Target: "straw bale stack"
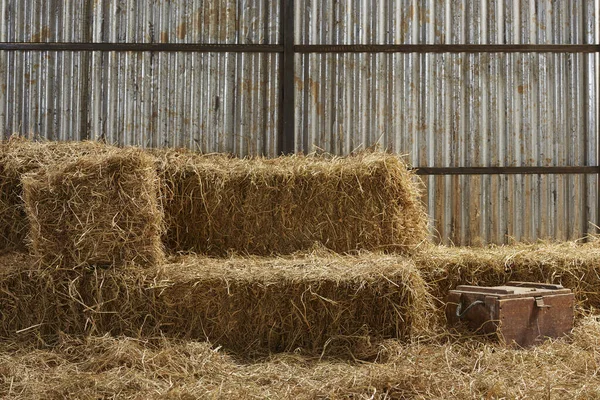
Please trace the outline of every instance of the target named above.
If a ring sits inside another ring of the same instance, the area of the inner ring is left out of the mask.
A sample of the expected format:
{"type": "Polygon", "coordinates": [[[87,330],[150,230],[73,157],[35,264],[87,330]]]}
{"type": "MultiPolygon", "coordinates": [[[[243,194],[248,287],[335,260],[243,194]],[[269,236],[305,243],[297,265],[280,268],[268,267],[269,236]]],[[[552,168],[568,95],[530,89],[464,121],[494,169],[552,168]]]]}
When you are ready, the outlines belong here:
{"type": "Polygon", "coordinates": [[[381,250],[390,252],[411,253],[428,239],[427,215],[419,199],[420,189],[417,180],[398,156],[382,153],[364,153],[343,158],[327,158],[323,156],[291,156],[272,159],[237,159],[219,155],[199,155],[184,151],[166,150],[158,153],[158,169],[163,181],[165,214],[168,229],[165,241],[169,249],[181,251],[190,251],[220,256],[233,252],[258,255],[287,254],[307,249],[318,243],[336,252],[345,253],[361,250],[381,250]]]}
{"type": "Polygon", "coordinates": [[[145,290],[147,283],[155,279],[159,270],[155,268],[146,268],[135,266],[118,269],[70,269],[58,270],[51,268],[40,268],[38,257],[21,253],[8,253],[0,257],[0,338],[32,339],[46,343],[54,343],[62,334],[81,335],[127,335],[136,337],[142,334],[149,336],[159,332],[151,331],[157,325],[151,323],[152,319],[149,315],[148,309],[153,301],[145,290]],[[149,330],[142,332],[146,322],[149,330]]]}
{"type": "Polygon", "coordinates": [[[158,181],[154,165],[154,159],[138,149],[116,149],[99,154],[80,156],[70,163],[46,164],[37,172],[24,175],[22,179],[26,212],[31,225],[30,238],[33,252],[43,260],[43,264],[71,268],[82,266],[93,266],[108,267],[132,263],[144,266],[155,265],[163,261],[163,250],[161,240],[163,225],[163,215],[157,199],[158,181]]]}

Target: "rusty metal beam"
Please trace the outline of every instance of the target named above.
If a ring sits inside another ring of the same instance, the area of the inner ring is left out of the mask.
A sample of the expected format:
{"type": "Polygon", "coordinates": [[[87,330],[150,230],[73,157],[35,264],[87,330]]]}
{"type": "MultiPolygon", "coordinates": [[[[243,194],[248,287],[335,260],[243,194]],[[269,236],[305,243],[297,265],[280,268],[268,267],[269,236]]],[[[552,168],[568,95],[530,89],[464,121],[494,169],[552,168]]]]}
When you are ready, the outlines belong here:
{"type": "Polygon", "coordinates": [[[187,52],[218,53],[280,53],[284,50],[282,45],[242,44],[207,44],[185,43],[62,43],[5,42],[0,43],[0,51],[93,51],[116,52],[126,52],[130,51],[143,52],[187,52]]]}
{"type": "Polygon", "coordinates": [[[501,175],[510,175],[553,174],[600,174],[600,167],[596,166],[540,166],[534,167],[523,166],[519,167],[420,167],[414,168],[417,175],[501,175]]]}
{"type": "Polygon", "coordinates": [[[297,45],[294,48],[297,53],[591,53],[600,52],[600,45],[585,44],[581,45],[566,44],[562,45],[558,44],[541,45],[535,44],[508,44],[504,45],[476,44],[402,44],[400,45],[297,45]]]}
{"type": "Polygon", "coordinates": [[[281,31],[283,48],[281,78],[281,104],[282,126],[279,144],[280,144],[278,154],[289,154],[295,151],[295,86],[294,78],[295,74],[294,29],[294,0],[281,0],[281,8],[282,12],[281,23],[281,31]]]}

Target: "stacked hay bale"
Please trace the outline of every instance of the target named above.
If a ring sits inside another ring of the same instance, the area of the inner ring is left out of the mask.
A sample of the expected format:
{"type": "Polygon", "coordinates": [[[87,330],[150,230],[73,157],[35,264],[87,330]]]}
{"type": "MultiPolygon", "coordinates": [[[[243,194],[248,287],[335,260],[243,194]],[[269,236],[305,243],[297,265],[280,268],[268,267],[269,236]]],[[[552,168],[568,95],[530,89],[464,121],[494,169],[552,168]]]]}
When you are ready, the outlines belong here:
{"type": "Polygon", "coordinates": [[[523,243],[505,246],[491,246],[479,248],[431,246],[413,258],[416,265],[424,279],[430,284],[431,293],[442,302],[450,290],[461,284],[488,286],[502,285],[511,280],[561,284],[566,287],[572,289],[580,306],[586,308],[600,308],[600,280],[599,271],[600,249],[597,239],[586,243],[576,242],[564,242],[560,243],[542,242],[531,244],[523,243]]]}
{"type": "Polygon", "coordinates": [[[169,248],[179,251],[190,251],[220,256],[233,252],[258,255],[287,254],[310,248],[316,242],[336,252],[345,253],[363,250],[411,253],[428,238],[427,217],[419,198],[419,187],[416,179],[399,157],[383,153],[365,153],[344,158],[330,158],[315,156],[293,156],[274,159],[231,159],[224,156],[204,156],[178,151],[159,152],[159,168],[165,190],[165,210],[167,226],[166,244],[169,248]]]}
{"type": "Polygon", "coordinates": [[[346,158],[284,157],[273,160],[231,158],[221,155],[201,155],[180,151],[156,151],[154,156],[139,149],[122,149],[96,144],[39,144],[19,141],[6,144],[2,167],[11,171],[13,202],[22,197],[29,227],[28,238],[36,266],[23,266],[2,277],[0,299],[7,306],[2,316],[2,333],[34,332],[41,337],[56,337],[61,332],[142,336],[151,335],[185,336],[211,340],[234,351],[289,351],[298,348],[317,351],[356,347],[371,340],[394,337],[405,338],[428,328],[431,305],[424,282],[410,260],[399,257],[370,254],[356,257],[334,254],[366,250],[412,253],[427,237],[426,215],[418,199],[418,188],[413,176],[398,157],[374,152],[346,158]],[[236,251],[244,256],[228,260],[192,257],[165,266],[162,238],[172,252],[183,250],[221,256],[236,251]],[[315,242],[328,249],[324,256],[311,256],[304,253],[286,258],[253,258],[246,255],[288,254],[315,248],[315,242]],[[168,230],[164,235],[164,217],[168,230]]]}
{"type": "Polygon", "coordinates": [[[22,199],[22,191],[21,178],[24,174],[36,171],[43,166],[58,163],[67,162],[79,156],[89,154],[99,154],[112,148],[97,142],[86,141],[80,142],[34,142],[18,137],[12,137],[11,139],[0,144],[0,251],[26,250],[26,238],[28,230],[28,224],[22,199]]]}
{"type": "Polygon", "coordinates": [[[205,339],[238,353],[294,351],[301,349],[310,353],[326,351],[335,355],[384,338],[408,339],[412,335],[429,331],[433,307],[425,283],[411,261],[402,257],[368,254],[357,256],[322,255],[282,258],[264,258],[238,257],[225,260],[203,257],[189,257],[166,266],[162,279],[152,287],[156,297],[155,320],[160,323],[163,334],[198,339],[205,339]]]}
{"type": "Polygon", "coordinates": [[[433,325],[432,312],[434,308],[426,285],[411,261],[402,257],[367,254],[354,257],[322,254],[281,258],[260,258],[236,257],[225,260],[204,257],[188,256],[162,267],[146,268],[130,266],[126,268],[62,270],[36,268],[36,257],[23,255],[0,255],[0,337],[32,337],[49,342],[57,340],[62,333],[146,337],[162,336],[210,341],[240,355],[263,354],[270,352],[293,351],[341,356],[351,354],[355,357],[372,355],[380,339],[391,338],[406,339],[429,332],[433,325]]]}
{"type": "Polygon", "coordinates": [[[161,240],[163,217],[157,198],[158,180],[154,166],[154,159],[138,149],[117,149],[99,154],[80,156],[71,162],[63,164],[46,164],[38,172],[27,174],[22,178],[25,206],[30,223],[30,237],[32,249],[46,265],[66,267],[91,266],[109,267],[131,263],[144,266],[156,265],[163,261],[163,250],[161,240]]]}
{"type": "Polygon", "coordinates": [[[135,337],[159,335],[157,324],[153,322],[149,307],[154,303],[150,292],[146,291],[148,283],[153,281],[158,274],[159,269],[130,266],[126,268],[58,270],[51,268],[41,268],[37,257],[21,253],[10,253],[0,256],[0,337],[4,338],[11,337],[39,341],[48,344],[55,342],[64,333],[75,335],[126,335],[135,337]]]}
{"type": "MultiPolygon", "coordinates": [[[[45,340],[52,340],[62,332],[74,334],[115,334],[140,335],[149,317],[148,307],[153,303],[145,294],[146,279],[153,280],[165,258],[161,238],[163,227],[162,211],[157,198],[158,184],[154,158],[138,149],[120,149],[102,146],[97,153],[89,154],[76,153],[71,161],[58,157],[43,164],[39,158],[37,170],[22,176],[24,206],[30,226],[29,239],[33,255],[18,262],[8,261],[0,265],[0,302],[2,306],[0,335],[21,335],[30,333],[45,340]]],[[[46,146],[42,144],[33,151],[38,152],[46,146]]],[[[68,149],[72,145],[64,144],[61,150],[68,149]]],[[[158,325],[148,323],[149,330],[158,325]]]]}

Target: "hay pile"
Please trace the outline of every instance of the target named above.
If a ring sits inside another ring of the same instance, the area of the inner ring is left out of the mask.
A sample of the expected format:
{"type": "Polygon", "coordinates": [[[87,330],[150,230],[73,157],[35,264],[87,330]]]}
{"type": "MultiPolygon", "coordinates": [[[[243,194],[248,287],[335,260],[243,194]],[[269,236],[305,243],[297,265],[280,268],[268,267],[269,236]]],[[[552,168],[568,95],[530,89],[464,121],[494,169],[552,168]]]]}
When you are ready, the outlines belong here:
{"type": "Polygon", "coordinates": [[[74,335],[112,335],[149,336],[157,334],[149,310],[154,301],[144,289],[156,276],[159,270],[133,266],[125,268],[57,270],[49,268],[40,268],[36,257],[24,254],[13,254],[0,255],[0,338],[10,338],[27,341],[32,340],[53,344],[63,333],[74,335]]]}
{"type": "Polygon", "coordinates": [[[430,330],[433,322],[430,317],[433,306],[424,283],[410,261],[397,257],[368,255],[357,257],[329,255],[264,259],[239,257],[223,260],[200,257],[185,257],[164,267],[146,268],[131,266],[121,269],[83,269],[67,270],[41,269],[35,266],[35,256],[5,256],[0,259],[0,336],[29,338],[33,336],[45,342],[55,342],[62,332],[73,335],[94,334],[126,335],[136,337],[162,336],[208,340],[238,354],[254,354],[297,350],[305,353],[332,354],[369,358],[376,343],[384,338],[399,338],[407,340],[430,330]]]}
{"type": "Polygon", "coordinates": [[[278,355],[259,362],[241,363],[206,343],[165,340],[146,341],[124,338],[93,337],[82,339],[65,336],[55,348],[26,347],[10,342],[0,343],[0,395],[9,399],[59,399],[106,398],[139,399],[167,398],[171,399],[212,398],[310,399],[319,398],[389,399],[412,398],[417,399],[548,398],[594,399],[600,397],[600,380],[597,375],[600,359],[600,323],[597,318],[587,317],[576,326],[571,342],[562,339],[527,350],[515,350],[470,339],[459,342],[434,341],[429,343],[402,344],[391,340],[381,347],[383,359],[376,363],[358,363],[308,358],[292,354],[278,355]]]}
{"type": "Polygon", "coordinates": [[[481,248],[430,246],[413,259],[422,276],[429,284],[433,295],[442,302],[449,290],[460,284],[491,286],[503,284],[510,280],[555,283],[560,284],[573,290],[580,306],[586,308],[592,307],[600,308],[600,247],[597,239],[587,243],[575,242],[541,242],[533,244],[518,244],[506,246],[493,246],[481,248]]]}
{"type": "Polygon", "coordinates": [[[190,257],[165,266],[165,279],[155,284],[157,315],[155,319],[161,323],[161,331],[165,335],[207,340],[240,354],[267,350],[271,352],[292,351],[299,349],[309,352],[349,353],[361,346],[385,338],[409,338],[427,331],[431,324],[430,315],[433,308],[425,284],[410,261],[398,257],[365,255],[359,257],[321,256],[294,258],[233,258],[225,261],[202,257],[190,257]]]}
{"type": "MultiPolygon", "coordinates": [[[[160,200],[164,208],[167,231],[163,239],[168,250],[204,253],[211,255],[223,256],[233,252],[259,255],[288,254],[310,248],[317,242],[336,252],[345,253],[361,249],[411,253],[428,239],[427,216],[419,199],[420,185],[417,177],[409,171],[399,157],[383,153],[365,153],[343,158],[319,156],[293,156],[274,159],[240,159],[219,155],[203,155],[181,150],[153,150],[148,154],[155,158],[155,166],[160,177],[160,200]]],[[[21,176],[39,171],[87,156],[93,157],[118,152],[117,148],[94,142],[35,142],[14,138],[0,145],[0,250],[23,250],[28,229],[22,201],[21,176]]]]}
{"type": "Polygon", "coordinates": [[[132,263],[144,266],[159,264],[164,258],[161,237],[163,226],[163,216],[157,199],[158,180],[154,166],[154,159],[138,149],[117,149],[99,154],[80,156],[68,163],[43,165],[38,172],[27,174],[22,177],[25,207],[31,227],[30,236],[33,251],[48,265],[66,267],[93,266],[108,267],[132,263]]]}
{"type": "Polygon", "coordinates": [[[28,223],[25,213],[22,197],[21,176],[26,173],[38,171],[41,166],[68,161],[78,156],[89,154],[98,154],[113,149],[101,143],[87,141],[81,142],[34,142],[13,136],[9,141],[0,143],[0,250],[4,251],[11,250],[24,250],[26,246],[26,237],[28,230],[28,223]]]}
{"type": "Polygon", "coordinates": [[[428,238],[427,217],[419,198],[419,187],[415,177],[398,157],[383,153],[365,153],[344,158],[328,158],[316,156],[293,156],[274,159],[235,159],[220,155],[199,155],[188,152],[170,150],[154,152],[158,157],[158,168],[163,181],[167,229],[166,246],[174,251],[190,251],[220,256],[233,252],[258,255],[287,254],[310,248],[317,242],[336,252],[345,253],[359,249],[406,253],[413,251],[428,238]]]}

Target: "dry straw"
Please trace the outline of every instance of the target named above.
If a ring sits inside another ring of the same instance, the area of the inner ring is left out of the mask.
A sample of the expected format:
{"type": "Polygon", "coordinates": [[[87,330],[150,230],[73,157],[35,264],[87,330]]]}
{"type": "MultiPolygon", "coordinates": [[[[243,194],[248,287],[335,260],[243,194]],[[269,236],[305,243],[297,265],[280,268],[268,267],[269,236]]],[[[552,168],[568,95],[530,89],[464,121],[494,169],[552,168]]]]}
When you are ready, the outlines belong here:
{"type": "Polygon", "coordinates": [[[181,262],[165,265],[165,278],[154,286],[162,332],[172,336],[206,339],[241,354],[264,350],[277,352],[301,349],[308,352],[349,353],[382,338],[408,338],[428,331],[432,306],[425,284],[411,262],[398,257],[370,255],[346,257],[330,254],[315,256],[268,259],[256,258],[234,258],[224,261],[201,257],[184,258],[181,262]]]}
{"type": "MultiPolygon", "coordinates": [[[[148,315],[147,309],[153,303],[145,291],[145,285],[157,274],[156,270],[134,266],[129,266],[123,269],[66,269],[40,268],[36,257],[23,254],[7,254],[0,257],[0,304],[2,308],[0,315],[0,338],[14,338],[28,341],[32,339],[46,343],[54,343],[61,333],[76,335],[106,334],[138,336],[142,335],[148,315]]],[[[144,334],[151,335],[158,332],[147,330],[144,334]]]]}
{"type": "Polygon", "coordinates": [[[409,339],[428,331],[433,323],[430,317],[432,305],[426,286],[411,262],[397,257],[366,255],[352,258],[324,254],[311,256],[265,259],[238,257],[226,260],[217,260],[204,257],[188,257],[160,268],[91,269],[67,270],[41,269],[34,266],[32,256],[14,259],[7,255],[0,262],[6,265],[0,278],[0,303],[3,307],[0,323],[0,337],[36,337],[46,342],[53,342],[61,332],[77,335],[86,334],[105,334],[147,337],[158,335],[211,341],[239,354],[245,355],[296,350],[309,353],[330,354],[368,358],[378,340],[389,338],[409,339]]]}
{"type": "Polygon", "coordinates": [[[419,185],[416,176],[409,171],[399,157],[383,153],[363,153],[343,158],[319,156],[291,156],[272,159],[238,159],[215,155],[199,155],[183,151],[168,150],[155,152],[159,160],[158,168],[163,181],[167,227],[166,246],[175,250],[196,252],[222,256],[230,252],[259,255],[288,254],[309,248],[317,242],[336,252],[345,253],[359,249],[406,253],[413,251],[428,238],[426,213],[419,199],[419,185]]]}
{"type": "Polygon", "coordinates": [[[598,377],[598,361],[600,357],[600,323],[596,317],[585,317],[576,327],[571,340],[557,340],[529,350],[516,350],[472,339],[448,343],[440,342],[404,344],[389,340],[380,348],[386,359],[376,363],[358,363],[327,359],[322,360],[291,354],[276,355],[260,362],[241,363],[205,342],[166,340],[141,341],[129,338],[93,337],[83,338],[63,337],[54,348],[37,348],[6,341],[0,344],[0,395],[9,399],[92,399],[100,398],[143,399],[161,398],[176,399],[210,398],[303,399],[327,398],[378,399],[596,399],[600,397],[600,381],[598,377]]]}
{"type": "Polygon", "coordinates": [[[431,246],[415,256],[414,261],[422,276],[429,283],[433,295],[442,302],[449,290],[460,284],[466,284],[490,286],[505,284],[509,280],[557,283],[573,290],[580,306],[587,308],[591,307],[600,308],[600,247],[597,239],[591,238],[589,243],[575,242],[542,242],[531,244],[518,244],[506,246],[492,246],[480,248],[431,246]]]}
{"type": "MultiPolygon", "coordinates": [[[[361,249],[408,253],[412,252],[428,239],[427,218],[419,198],[420,184],[417,177],[409,171],[399,157],[383,153],[367,153],[341,158],[321,156],[292,156],[273,159],[240,159],[219,155],[202,155],[180,150],[155,150],[156,167],[161,179],[160,192],[164,207],[167,230],[164,240],[169,250],[198,252],[222,256],[232,252],[261,255],[288,254],[311,247],[318,242],[330,249],[343,253],[361,249]]],[[[0,249],[24,249],[27,226],[22,199],[21,175],[71,161],[82,156],[116,152],[115,148],[94,142],[35,142],[14,138],[2,145],[0,156],[0,249]]]]}
{"type": "Polygon", "coordinates": [[[144,266],[159,264],[163,259],[161,237],[163,226],[163,216],[157,199],[158,181],[154,165],[154,159],[138,149],[116,149],[98,154],[77,157],[74,161],[60,164],[46,164],[37,172],[24,175],[22,179],[25,205],[31,227],[30,236],[33,252],[42,259],[44,264],[69,268],[87,265],[106,267],[132,263],[144,266]]]}
{"type": "Polygon", "coordinates": [[[28,223],[25,213],[22,195],[21,176],[26,173],[34,172],[49,164],[67,162],[78,156],[89,154],[97,154],[111,149],[110,147],[96,142],[34,142],[13,136],[10,140],[0,143],[0,250],[23,250],[26,246],[26,238],[28,231],[28,223]]]}

